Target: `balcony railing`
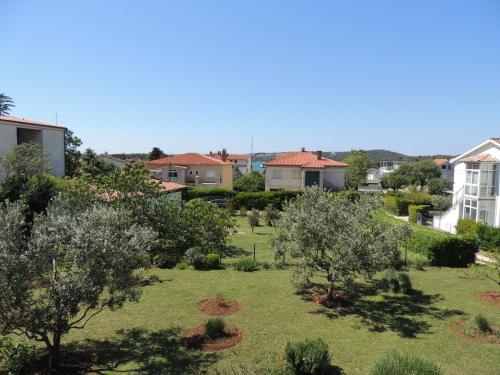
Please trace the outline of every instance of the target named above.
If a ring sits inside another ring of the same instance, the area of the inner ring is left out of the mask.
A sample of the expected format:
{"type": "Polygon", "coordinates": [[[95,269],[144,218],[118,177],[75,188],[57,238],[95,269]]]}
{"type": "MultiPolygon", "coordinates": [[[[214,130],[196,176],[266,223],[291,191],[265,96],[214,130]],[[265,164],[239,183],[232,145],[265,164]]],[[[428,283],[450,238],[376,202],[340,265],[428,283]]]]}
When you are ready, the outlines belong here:
{"type": "Polygon", "coordinates": [[[197,185],[204,184],[221,184],[222,182],[222,178],[220,177],[213,177],[187,176],[186,179],[186,184],[193,184],[197,185]]]}

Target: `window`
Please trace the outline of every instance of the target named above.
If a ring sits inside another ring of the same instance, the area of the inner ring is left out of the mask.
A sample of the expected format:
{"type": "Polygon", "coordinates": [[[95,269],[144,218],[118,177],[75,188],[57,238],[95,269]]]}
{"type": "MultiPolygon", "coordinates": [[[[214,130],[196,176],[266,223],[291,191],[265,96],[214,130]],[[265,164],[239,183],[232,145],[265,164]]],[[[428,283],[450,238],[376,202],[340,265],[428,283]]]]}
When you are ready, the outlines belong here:
{"type": "Polygon", "coordinates": [[[481,222],[485,223],[492,226],[494,225],[495,211],[495,201],[493,200],[483,200],[479,202],[479,212],[478,221],[481,222]]]}
{"type": "Polygon", "coordinates": [[[476,221],[477,219],[477,212],[478,202],[474,200],[466,199],[464,201],[463,217],[476,221]]]}
{"type": "Polygon", "coordinates": [[[477,197],[479,188],[479,164],[466,164],[466,181],[464,191],[465,195],[477,197]]]}
{"type": "Polygon", "coordinates": [[[170,178],[177,178],[178,176],[178,171],[174,169],[172,169],[167,172],[167,176],[170,178]]]}
{"type": "Polygon", "coordinates": [[[448,169],[447,168],[447,165],[444,165],[444,164],[440,167],[444,170],[448,169]]]}
{"type": "Polygon", "coordinates": [[[495,193],[495,185],[496,179],[497,165],[495,164],[485,163],[481,165],[480,174],[480,190],[479,194],[483,197],[494,197],[495,193]]]}

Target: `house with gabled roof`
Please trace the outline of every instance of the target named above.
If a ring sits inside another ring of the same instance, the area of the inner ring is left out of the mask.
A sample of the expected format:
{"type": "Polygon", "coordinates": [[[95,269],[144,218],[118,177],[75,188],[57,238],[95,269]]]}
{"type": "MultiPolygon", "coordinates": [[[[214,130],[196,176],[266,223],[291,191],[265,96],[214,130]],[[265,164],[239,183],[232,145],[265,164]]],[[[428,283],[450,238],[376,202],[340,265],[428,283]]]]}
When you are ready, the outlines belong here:
{"type": "Polygon", "coordinates": [[[12,151],[15,146],[24,143],[33,142],[38,144],[46,156],[52,174],[59,176],[65,176],[65,154],[64,150],[65,144],[65,134],[66,128],[52,124],[11,116],[0,116],[0,157],[5,155],[12,151]]]}
{"type": "Polygon", "coordinates": [[[450,160],[454,168],[453,181],[453,205],[443,216],[434,218],[434,227],[450,232],[455,233],[458,220],[462,218],[466,218],[500,228],[500,138],[491,138],[450,160]]]}
{"type": "Polygon", "coordinates": [[[335,191],[344,189],[345,185],[345,169],[348,164],[323,157],[322,152],[318,150],[316,153],[308,152],[304,148],[298,152],[289,152],[284,154],[278,155],[276,159],[265,163],[266,173],[266,191],[270,191],[283,189],[288,190],[300,190],[310,186],[317,186],[324,189],[335,191]]]}
{"type": "Polygon", "coordinates": [[[185,153],[145,162],[146,166],[150,169],[155,177],[163,181],[177,183],[190,186],[233,189],[233,168],[231,163],[223,159],[219,159],[198,153],[185,153]]]}
{"type": "Polygon", "coordinates": [[[252,158],[250,154],[241,154],[227,153],[226,149],[222,149],[221,151],[213,152],[211,150],[207,156],[209,156],[220,160],[224,159],[228,162],[232,164],[233,169],[238,169],[241,174],[244,175],[248,174],[252,172],[252,158]]]}

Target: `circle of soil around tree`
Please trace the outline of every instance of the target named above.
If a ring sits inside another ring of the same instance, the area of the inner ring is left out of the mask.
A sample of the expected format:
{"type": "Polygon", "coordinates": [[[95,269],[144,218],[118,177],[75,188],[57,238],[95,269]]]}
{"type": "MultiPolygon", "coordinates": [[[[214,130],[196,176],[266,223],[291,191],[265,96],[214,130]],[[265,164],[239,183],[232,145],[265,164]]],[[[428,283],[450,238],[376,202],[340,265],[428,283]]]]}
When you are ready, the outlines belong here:
{"type": "Polygon", "coordinates": [[[336,291],[333,296],[334,297],[330,296],[326,293],[317,293],[310,295],[310,300],[319,305],[326,308],[334,308],[350,306],[352,303],[352,298],[347,295],[341,291],[336,291]]]}
{"type": "Polygon", "coordinates": [[[200,311],[208,315],[219,316],[227,316],[232,314],[239,310],[240,304],[236,301],[228,301],[222,300],[218,298],[210,298],[212,299],[207,299],[200,301],[197,305],[200,311]]]}
{"type": "Polygon", "coordinates": [[[481,293],[479,294],[479,298],[483,301],[485,301],[493,304],[497,306],[500,306],[500,292],[496,292],[488,291],[487,292],[481,293]]]}
{"type": "Polygon", "coordinates": [[[476,332],[472,334],[467,334],[466,327],[467,321],[463,319],[456,319],[451,322],[450,326],[451,330],[458,334],[467,339],[476,341],[481,342],[486,342],[492,344],[500,344],[500,338],[497,331],[496,327],[491,327],[494,329],[489,333],[476,332]]]}
{"type": "Polygon", "coordinates": [[[190,349],[198,349],[207,352],[215,352],[224,350],[235,346],[243,340],[243,332],[235,327],[226,327],[224,331],[224,336],[216,339],[210,339],[205,336],[205,328],[203,324],[201,326],[188,330],[182,333],[181,338],[186,347],[190,349]]]}

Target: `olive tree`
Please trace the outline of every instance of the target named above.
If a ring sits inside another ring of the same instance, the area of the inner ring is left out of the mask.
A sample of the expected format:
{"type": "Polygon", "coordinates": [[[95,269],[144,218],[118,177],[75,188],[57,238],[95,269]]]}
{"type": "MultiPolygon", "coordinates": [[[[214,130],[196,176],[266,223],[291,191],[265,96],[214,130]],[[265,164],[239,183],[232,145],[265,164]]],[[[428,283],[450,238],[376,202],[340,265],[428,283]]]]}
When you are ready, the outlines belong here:
{"type": "Polygon", "coordinates": [[[399,257],[399,246],[409,234],[410,230],[408,226],[391,226],[376,219],[376,212],[381,205],[380,198],[364,195],[354,201],[342,194],[331,194],[316,188],[307,188],[303,195],[285,207],[282,216],[276,223],[277,235],[272,244],[277,256],[284,256],[285,252],[289,252],[291,256],[302,260],[295,275],[298,282],[308,281],[316,274],[324,276],[327,281],[327,299],[333,299],[336,288],[347,289],[351,286],[355,278],[359,276],[370,278],[378,271],[387,267],[399,257]]]}
{"type": "Polygon", "coordinates": [[[145,253],[155,240],[154,231],[131,223],[127,213],[110,207],[94,206],[78,212],[73,211],[75,206],[57,197],[48,208],[46,215],[37,215],[31,228],[26,225],[23,212],[25,208],[19,203],[8,203],[0,212],[0,333],[22,335],[45,344],[49,354],[49,368],[57,368],[62,336],[73,329],[83,329],[88,321],[105,309],[115,310],[123,306],[126,301],[138,301],[139,293],[135,269],[145,264],[146,258],[145,253]]]}

